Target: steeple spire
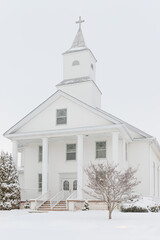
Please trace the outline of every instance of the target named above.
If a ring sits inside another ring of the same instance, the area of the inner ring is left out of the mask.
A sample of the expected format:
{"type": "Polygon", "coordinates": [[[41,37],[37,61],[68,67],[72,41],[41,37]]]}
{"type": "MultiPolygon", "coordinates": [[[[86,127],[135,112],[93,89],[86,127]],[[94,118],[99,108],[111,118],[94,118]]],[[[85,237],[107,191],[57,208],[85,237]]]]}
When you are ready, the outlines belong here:
{"type": "Polygon", "coordinates": [[[66,53],[78,50],[88,49],[85,43],[85,42],[82,31],[81,26],[81,24],[85,22],[85,21],[81,19],[81,18],[80,16],[78,21],[76,21],[76,24],[80,24],[79,25],[78,31],[75,37],[71,47],[66,53]]]}

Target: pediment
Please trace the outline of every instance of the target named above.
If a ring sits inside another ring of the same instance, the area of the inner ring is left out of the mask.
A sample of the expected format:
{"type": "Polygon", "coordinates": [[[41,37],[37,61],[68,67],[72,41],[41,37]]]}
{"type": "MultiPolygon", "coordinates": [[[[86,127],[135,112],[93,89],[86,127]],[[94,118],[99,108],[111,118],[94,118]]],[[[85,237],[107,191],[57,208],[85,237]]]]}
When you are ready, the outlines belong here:
{"type": "Polygon", "coordinates": [[[105,114],[88,105],[69,95],[61,91],[57,91],[57,92],[40,105],[10,129],[3,135],[6,135],[16,133],[24,133],[55,130],[57,129],[78,128],[90,126],[104,126],[113,124],[117,124],[115,120],[109,117],[105,116],[105,114]],[[67,109],[67,124],[63,125],[56,125],[56,110],[63,108],[67,109]]]}

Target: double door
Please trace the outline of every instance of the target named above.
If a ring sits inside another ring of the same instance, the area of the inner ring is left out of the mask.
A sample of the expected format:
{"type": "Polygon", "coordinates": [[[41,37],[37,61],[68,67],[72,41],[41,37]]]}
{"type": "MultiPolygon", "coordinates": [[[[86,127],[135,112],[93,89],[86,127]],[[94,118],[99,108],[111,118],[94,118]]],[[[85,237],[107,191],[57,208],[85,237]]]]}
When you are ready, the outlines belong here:
{"type": "Polygon", "coordinates": [[[65,191],[69,191],[70,193],[77,190],[77,180],[75,179],[63,179],[62,182],[62,190],[65,191]]]}

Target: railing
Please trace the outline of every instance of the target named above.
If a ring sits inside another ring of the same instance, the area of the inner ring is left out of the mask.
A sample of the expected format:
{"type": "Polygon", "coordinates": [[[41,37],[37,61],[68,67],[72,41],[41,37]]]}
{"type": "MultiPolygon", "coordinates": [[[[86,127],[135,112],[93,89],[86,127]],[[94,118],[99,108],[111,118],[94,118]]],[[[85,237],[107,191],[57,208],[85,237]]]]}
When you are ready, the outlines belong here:
{"type": "Polygon", "coordinates": [[[77,191],[73,191],[66,200],[67,209],[69,207],[68,204],[68,200],[73,200],[77,199],[77,191]]]}
{"type": "Polygon", "coordinates": [[[50,198],[50,192],[46,192],[46,193],[35,199],[35,209],[37,209],[45,202],[50,198]]]}
{"type": "Polygon", "coordinates": [[[50,199],[50,207],[52,208],[56,206],[59,202],[63,200],[65,196],[64,191],[59,191],[61,192],[58,192],[55,196],[50,199]]]}
{"type": "Polygon", "coordinates": [[[71,200],[75,200],[77,197],[77,191],[74,191],[70,194],[72,195],[68,195],[70,196],[66,199],[66,201],[71,200]]]}

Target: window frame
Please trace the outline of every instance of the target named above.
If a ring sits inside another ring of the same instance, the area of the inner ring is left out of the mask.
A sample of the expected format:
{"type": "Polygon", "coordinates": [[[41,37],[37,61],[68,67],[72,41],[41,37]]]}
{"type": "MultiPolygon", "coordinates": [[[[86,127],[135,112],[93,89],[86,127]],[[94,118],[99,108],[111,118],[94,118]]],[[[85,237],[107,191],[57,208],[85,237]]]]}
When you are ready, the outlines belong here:
{"type": "Polygon", "coordinates": [[[66,125],[67,123],[67,108],[59,108],[61,109],[56,109],[56,124],[57,126],[62,125],[66,125]],[[65,110],[66,112],[66,116],[60,116],[59,118],[58,114],[58,110],[59,112],[61,110],[65,110]],[[66,122],[64,123],[58,123],[58,119],[64,119],[62,118],[66,119],[66,122]]]}
{"type": "Polygon", "coordinates": [[[77,157],[77,144],[75,143],[67,143],[66,146],[66,161],[76,161],[77,157]],[[68,152],[67,150],[67,146],[70,145],[75,145],[75,151],[72,151],[68,152]],[[70,153],[75,153],[75,159],[67,159],[67,154],[70,153]]]}
{"type": "Polygon", "coordinates": [[[94,66],[91,62],[91,68],[94,72],[94,66]]]}
{"type": "Polygon", "coordinates": [[[38,173],[38,190],[39,192],[42,192],[42,173],[38,173]],[[41,176],[41,179],[40,179],[41,176]],[[40,181],[41,180],[41,181],[40,181]],[[41,185],[41,186],[40,186],[41,185]]]}
{"type": "Polygon", "coordinates": [[[73,67],[78,66],[80,65],[80,64],[79,60],[75,60],[72,62],[72,66],[75,66],[73,67]]]}
{"type": "Polygon", "coordinates": [[[75,179],[74,181],[73,179],[72,187],[73,191],[77,191],[77,179],[75,179]]]}
{"type": "Polygon", "coordinates": [[[68,181],[67,179],[63,181],[63,191],[69,191],[70,189],[70,184],[69,179],[68,181]],[[66,188],[67,188],[67,189],[66,190],[66,188]]]}
{"type": "Polygon", "coordinates": [[[43,158],[43,146],[39,145],[38,150],[38,161],[39,163],[42,162],[43,158]],[[40,150],[41,148],[41,152],[40,150]]]}
{"type": "Polygon", "coordinates": [[[101,160],[107,159],[107,141],[105,140],[103,141],[96,141],[95,144],[95,158],[96,160],[99,159],[103,159],[101,160]],[[97,143],[103,143],[101,142],[105,143],[105,149],[101,149],[98,151],[102,150],[105,150],[105,157],[97,157],[97,143]]]}

